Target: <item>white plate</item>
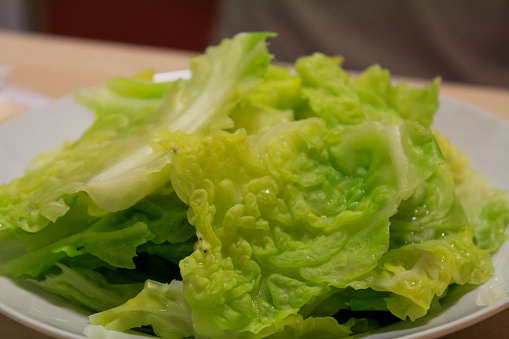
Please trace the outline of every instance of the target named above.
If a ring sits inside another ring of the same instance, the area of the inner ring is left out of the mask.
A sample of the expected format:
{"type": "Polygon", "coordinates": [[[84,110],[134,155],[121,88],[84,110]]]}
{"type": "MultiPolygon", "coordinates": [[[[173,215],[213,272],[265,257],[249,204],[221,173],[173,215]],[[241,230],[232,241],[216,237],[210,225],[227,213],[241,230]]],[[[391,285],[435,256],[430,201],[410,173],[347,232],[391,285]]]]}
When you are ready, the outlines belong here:
{"type": "MultiPolygon", "coordinates": [[[[23,173],[23,169],[27,162],[40,152],[53,149],[61,145],[63,141],[76,138],[93,122],[93,114],[77,104],[70,98],[66,97],[42,108],[27,113],[0,125],[0,183],[7,182],[23,173]]],[[[509,190],[509,155],[507,151],[509,144],[509,122],[477,107],[442,95],[440,109],[436,117],[435,126],[462,148],[470,156],[473,166],[491,178],[497,187],[509,190]]],[[[509,306],[509,264],[505,258],[509,258],[509,244],[506,243],[495,257],[496,274],[490,281],[475,289],[461,295],[438,316],[419,320],[414,323],[400,323],[371,334],[370,338],[378,339],[402,337],[415,339],[436,337],[467,327],[492,315],[509,306]]],[[[17,283],[4,277],[0,277],[0,312],[38,331],[60,338],[85,338],[84,331],[87,325],[87,313],[57,297],[26,284],[17,283]]],[[[176,77],[187,76],[188,72],[158,74],[157,80],[168,80],[176,77]]]]}

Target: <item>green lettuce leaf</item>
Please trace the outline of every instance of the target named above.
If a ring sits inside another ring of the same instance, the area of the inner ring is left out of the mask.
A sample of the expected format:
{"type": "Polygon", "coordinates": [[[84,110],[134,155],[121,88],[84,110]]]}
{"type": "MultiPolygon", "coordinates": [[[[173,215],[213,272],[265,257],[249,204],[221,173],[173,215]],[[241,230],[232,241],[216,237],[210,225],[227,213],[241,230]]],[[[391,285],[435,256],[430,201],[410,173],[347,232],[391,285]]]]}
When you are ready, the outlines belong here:
{"type": "Polygon", "coordinates": [[[337,338],[348,337],[352,332],[350,328],[355,324],[355,320],[353,319],[346,324],[338,324],[337,320],[331,317],[309,317],[304,319],[297,316],[295,316],[292,323],[287,324],[284,328],[282,332],[278,332],[265,337],[271,339],[316,338],[330,339],[337,338]]]}
{"type": "Polygon", "coordinates": [[[379,260],[377,267],[363,278],[351,285],[357,288],[371,288],[377,291],[387,291],[393,294],[386,298],[387,306],[391,313],[404,320],[408,318],[414,320],[425,315],[430,308],[434,298],[442,296],[450,284],[479,284],[486,281],[494,271],[491,258],[488,252],[477,248],[474,243],[472,232],[466,231],[459,233],[455,233],[436,240],[427,240],[417,244],[406,245],[389,251],[379,260]]]}
{"type": "Polygon", "coordinates": [[[478,248],[487,250],[493,253],[507,240],[506,230],[509,219],[509,198],[507,192],[494,187],[492,182],[481,173],[472,168],[468,158],[459,147],[453,144],[447,138],[437,131],[434,131],[435,136],[440,145],[445,157],[447,167],[452,174],[456,185],[455,190],[457,198],[464,210],[468,219],[469,225],[475,229],[474,236],[474,240],[478,248]]]}
{"type": "Polygon", "coordinates": [[[376,65],[369,68],[356,77],[351,76],[341,68],[343,59],[339,57],[329,57],[317,52],[311,56],[299,58],[294,66],[302,79],[302,94],[308,101],[310,110],[306,116],[315,115],[322,117],[331,126],[338,124],[352,125],[371,120],[383,122],[389,124],[400,124],[407,120],[417,122],[424,126],[429,128],[433,121],[433,117],[439,105],[438,97],[439,87],[439,79],[435,80],[430,87],[415,88],[403,83],[393,84],[388,70],[376,65]]]}
{"type": "Polygon", "coordinates": [[[89,269],[79,268],[71,268],[61,264],[55,264],[61,269],[61,273],[49,275],[43,280],[39,281],[35,280],[31,280],[32,283],[46,290],[59,295],[74,303],[82,305],[93,311],[98,312],[113,308],[123,304],[135,296],[143,289],[143,283],[125,283],[117,284],[111,283],[102,275],[98,272],[89,269]]]}
{"type": "Polygon", "coordinates": [[[373,269],[389,247],[389,217],[396,213],[398,204],[409,196],[444,162],[432,133],[414,122],[394,127],[372,122],[350,127],[340,126],[329,129],[321,118],[279,124],[260,136],[248,138],[241,130],[235,133],[219,132],[210,137],[197,138],[181,133],[167,135],[172,140],[179,140],[171,167],[172,185],[179,196],[189,207],[188,219],[197,230],[198,242],[194,252],[180,262],[185,295],[193,310],[193,323],[198,333],[213,338],[224,336],[225,331],[237,330],[257,333],[293,314],[332,287],[342,288],[373,269]]]}
{"type": "Polygon", "coordinates": [[[173,280],[170,284],[162,284],[151,280],[147,280],[143,289],[139,294],[122,305],[90,316],[90,323],[93,325],[101,325],[107,330],[122,332],[135,327],[141,327],[146,325],[150,325],[155,333],[161,337],[178,339],[193,336],[194,333],[191,316],[191,309],[184,298],[182,290],[182,281],[173,280]]]}
{"type": "Polygon", "coordinates": [[[398,213],[391,218],[391,248],[397,248],[407,244],[419,243],[426,240],[439,239],[447,235],[460,232],[466,229],[473,228],[456,194],[456,187],[453,176],[446,166],[442,166],[422,185],[421,185],[411,197],[401,203],[398,209],[398,213]]]}
{"type": "Polygon", "coordinates": [[[115,211],[127,208],[165,184],[168,180],[167,166],[174,152],[166,150],[154,149],[150,142],[159,130],[184,130],[189,133],[206,134],[217,129],[232,127],[233,123],[228,115],[238,99],[237,86],[256,80],[262,76],[271,57],[267,51],[265,39],[274,34],[266,33],[249,34],[240,34],[231,40],[226,39],[219,46],[209,48],[206,54],[194,58],[191,65],[192,77],[189,81],[178,81],[174,84],[166,86],[143,79],[117,80],[89,94],[82,94],[78,96],[82,102],[98,112],[96,122],[77,141],[68,143],[58,150],[42,156],[25,176],[0,187],[0,229],[18,228],[31,232],[39,231],[69,211],[66,197],[81,191],[87,192],[93,201],[99,208],[109,211],[115,211]],[[143,94],[138,93],[141,86],[143,94]]]}
{"type": "Polygon", "coordinates": [[[262,133],[266,131],[276,124],[295,120],[296,116],[305,104],[304,99],[301,94],[301,81],[300,77],[291,73],[289,69],[279,66],[269,65],[263,77],[263,81],[256,83],[250,83],[239,88],[239,90],[242,94],[238,103],[232,111],[230,116],[234,123],[234,128],[227,129],[232,132],[238,129],[245,129],[248,134],[262,133]]]}
{"type": "MultiPolygon", "coordinates": [[[[91,326],[88,331],[93,333],[93,339],[108,334],[113,337],[119,332],[125,332],[134,327],[151,326],[155,334],[164,338],[182,338],[187,337],[206,338],[193,331],[191,307],[187,303],[183,294],[183,283],[175,280],[168,284],[163,284],[152,281],[147,281],[142,291],[135,297],[120,306],[90,316],[91,326]],[[95,326],[101,326],[102,330],[97,330],[95,326]]],[[[346,337],[353,333],[353,329],[364,330],[369,328],[365,319],[350,319],[346,324],[339,324],[337,320],[331,317],[302,317],[299,313],[289,316],[278,323],[266,328],[259,333],[226,331],[225,336],[229,338],[244,339],[252,339],[269,338],[274,339],[297,338],[335,338],[346,337]]]]}
{"type": "MultiPolygon", "coordinates": [[[[177,244],[195,241],[195,235],[194,228],[190,226],[186,219],[187,207],[179,200],[173,191],[168,194],[160,194],[149,196],[139,202],[127,210],[103,214],[92,217],[82,210],[88,211],[89,203],[87,195],[80,195],[68,214],[39,233],[30,233],[18,234],[18,240],[29,250],[0,266],[1,273],[17,276],[28,274],[36,278],[57,263],[67,259],[89,254],[98,258],[106,265],[121,268],[136,268],[133,260],[140,245],[150,248],[151,244],[177,244]],[[78,220],[84,223],[73,230],[73,225],[78,220]],[[85,218],[77,219],[84,214],[85,218]]],[[[189,253],[180,251],[180,259],[189,253]]]]}

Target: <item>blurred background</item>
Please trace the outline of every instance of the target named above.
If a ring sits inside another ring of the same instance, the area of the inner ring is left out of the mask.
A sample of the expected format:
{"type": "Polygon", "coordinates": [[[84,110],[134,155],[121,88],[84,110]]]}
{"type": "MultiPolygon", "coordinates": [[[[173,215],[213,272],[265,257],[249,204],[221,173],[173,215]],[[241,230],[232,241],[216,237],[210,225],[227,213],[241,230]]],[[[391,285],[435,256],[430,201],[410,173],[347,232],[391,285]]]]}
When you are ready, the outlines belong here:
{"type": "Polygon", "coordinates": [[[493,86],[509,87],[509,0],[443,0],[439,1],[401,0],[384,1],[376,0],[255,0],[104,0],[98,1],[76,0],[0,0],[0,29],[22,31],[179,49],[201,52],[209,45],[242,31],[270,30],[278,33],[278,38],[272,39],[270,48],[277,61],[293,62],[297,56],[317,52],[344,56],[346,69],[361,70],[376,62],[397,75],[430,78],[441,76],[444,80],[493,86]]]}
{"type": "Polygon", "coordinates": [[[91,1],[85,0],[0,0],[0,29],[16,30],[127,43],[201,51],[209,44],[215,18],[218,0],[128,0],[124,1],[112,0],[91,1]]]}

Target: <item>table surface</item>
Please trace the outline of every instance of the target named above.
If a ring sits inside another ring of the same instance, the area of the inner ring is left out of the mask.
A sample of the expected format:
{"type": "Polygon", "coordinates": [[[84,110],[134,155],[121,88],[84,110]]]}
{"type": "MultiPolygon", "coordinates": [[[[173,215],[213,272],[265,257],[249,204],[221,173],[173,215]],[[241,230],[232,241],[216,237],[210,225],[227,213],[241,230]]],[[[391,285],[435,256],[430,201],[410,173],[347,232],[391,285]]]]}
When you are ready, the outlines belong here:
{"type": "MultiPolygon", "coordinates": [[[[130,76],[146,69],[152,69],[156,72],[165,72],[189,69],[190,59],[195,53],[179,50],[148,47],[33,34],[0,31],[0,67],[7,66],[8,73],[6,79],[10,86],[36,93],[52,99],[67,95],[80,86],[95,86],[112,77],[119,76],[130,76]]],[[[444,82],[441,87],[442,93],[474,104],[509,120],[509,89],[444,82]]],[[[442,337],[447,339],[466,338],[503,338],[509,331],[509,308],[498,314],[458,332],[442,337]]],[[[44,339],[49,338],[17,323],[0,314],[0,338],[23,338],[44,339]]],[[[24,103],[4,101],[0,101],[0,123],[26,111],[28,107],[24,103]]],[[[429,82],[429,79],[417,79],[399,78],[418,84],[429,82]]]]}

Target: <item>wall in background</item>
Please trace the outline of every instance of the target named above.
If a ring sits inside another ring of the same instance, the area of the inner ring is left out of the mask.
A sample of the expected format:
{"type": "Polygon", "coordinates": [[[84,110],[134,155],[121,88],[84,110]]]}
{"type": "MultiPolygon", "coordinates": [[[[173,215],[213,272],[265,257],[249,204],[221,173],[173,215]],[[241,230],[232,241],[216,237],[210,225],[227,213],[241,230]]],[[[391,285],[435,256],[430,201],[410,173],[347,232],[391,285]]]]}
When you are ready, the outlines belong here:
{"type": "Polygon", "coordinates": [[[41,25],[41,31],[53,34],[122,42],[164,47],[168,47],[200,51],[210,44],[210,37],[214,22],[217,0],[151,0],[129,1],[107,0],[96,1],[82,0],[43,0],[40,5],[41,25]]]}
{"type": "Polygon", "coordinates": [[[163,47],[175,48],[196,51],[202,51],[210,44],[216,16],[216,10],[219,0],[103,0],[99,1],[79,0],[0,0],[0,29],[32,31],[64,36],[85,38],[163,47]]]}

